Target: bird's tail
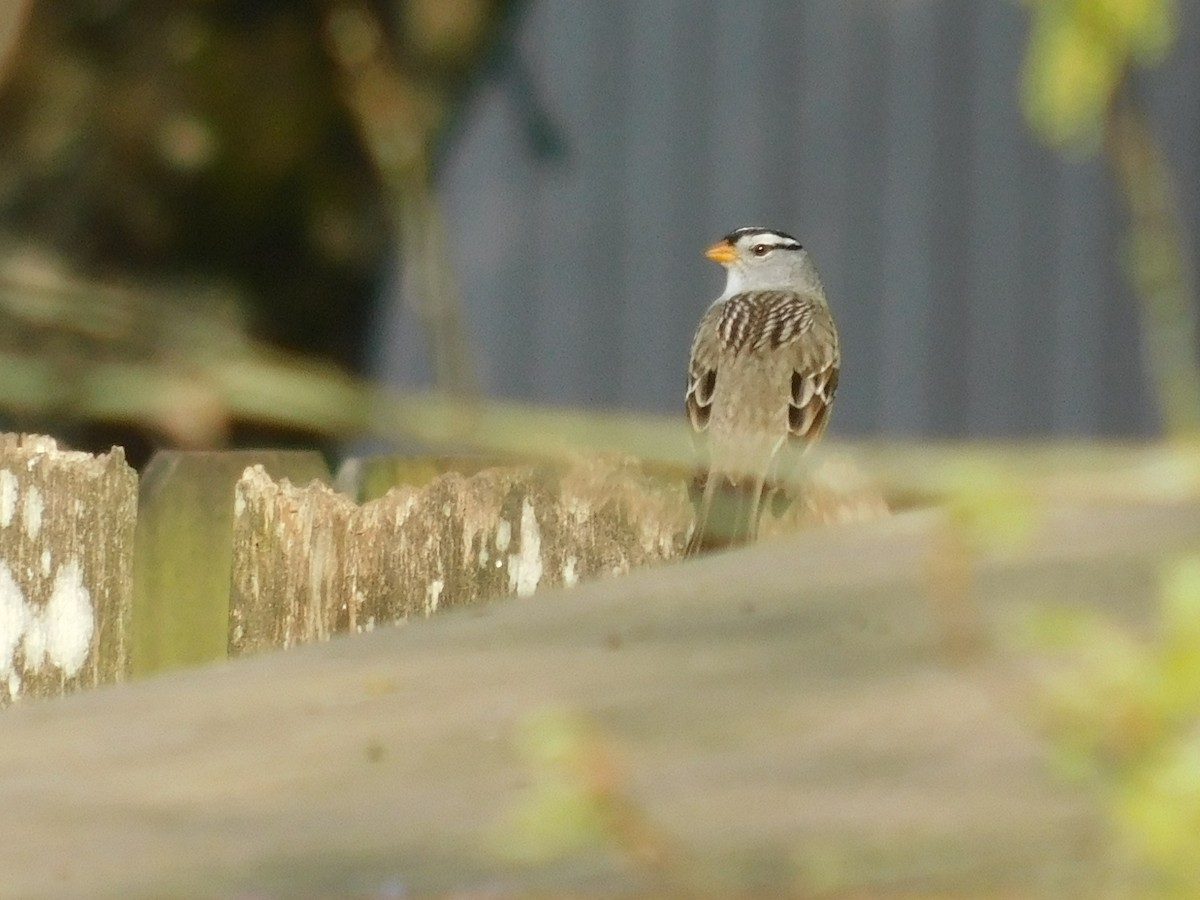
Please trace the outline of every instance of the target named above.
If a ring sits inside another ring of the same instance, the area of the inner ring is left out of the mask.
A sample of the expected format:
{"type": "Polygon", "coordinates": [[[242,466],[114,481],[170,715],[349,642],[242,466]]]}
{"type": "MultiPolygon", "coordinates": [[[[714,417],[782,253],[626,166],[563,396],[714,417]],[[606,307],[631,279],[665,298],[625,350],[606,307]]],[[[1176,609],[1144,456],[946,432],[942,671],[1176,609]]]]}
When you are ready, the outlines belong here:
{"type": "Polygon", "coordinates": [[[763,480],[747,477],[735,482],[722,474],[712,473],[703,479],[695,527],[689,539],[685,554],[691,556],[703,552],[752,542],[756,539],[764,491],[763,480]]]}

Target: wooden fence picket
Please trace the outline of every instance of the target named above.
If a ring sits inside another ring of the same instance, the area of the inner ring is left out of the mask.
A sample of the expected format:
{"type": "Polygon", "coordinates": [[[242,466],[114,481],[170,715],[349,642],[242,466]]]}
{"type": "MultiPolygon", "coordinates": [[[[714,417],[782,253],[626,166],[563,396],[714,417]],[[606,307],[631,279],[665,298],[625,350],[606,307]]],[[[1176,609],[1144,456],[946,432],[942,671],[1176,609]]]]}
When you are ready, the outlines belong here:
{"type": "Polygon", "coordinates": [[[41,436],[0,434],[0,706],[25,697],[48,697],[125,678],[129,667],[128,637],[131,609],[133,544],[138,486],[136,473],[127,465],[120,447],[100,456],[60,449],[53,439],[41,436]]]}
{"type": "Polygon", "coordinates": [[[329,480],[329,472],[321,455],[313,451],[161,451],[153,458],[143,474],[137,526],[132,649],[132,672],[138,676],[165,669],[222,659],[226,657],[234,493],[234,485],[248,465],[261,465],[279,478],[329,480]]]}

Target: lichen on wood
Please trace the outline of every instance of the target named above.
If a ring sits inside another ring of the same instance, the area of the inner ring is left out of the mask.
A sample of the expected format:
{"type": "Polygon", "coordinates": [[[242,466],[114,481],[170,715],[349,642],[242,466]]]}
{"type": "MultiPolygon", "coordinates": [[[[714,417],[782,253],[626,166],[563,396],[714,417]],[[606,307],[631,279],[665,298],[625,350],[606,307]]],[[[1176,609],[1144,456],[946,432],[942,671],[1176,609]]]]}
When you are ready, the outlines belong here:
{"type": "Polygon", "coordinates": [[[47,436],[0,434],[0,706],[27,696],[56,696],[79,688],[122,680],[128,671],[128,634],[131,608],[133,544],[138,482],[120,447],[100,456],[61,449],[47,436]]]}

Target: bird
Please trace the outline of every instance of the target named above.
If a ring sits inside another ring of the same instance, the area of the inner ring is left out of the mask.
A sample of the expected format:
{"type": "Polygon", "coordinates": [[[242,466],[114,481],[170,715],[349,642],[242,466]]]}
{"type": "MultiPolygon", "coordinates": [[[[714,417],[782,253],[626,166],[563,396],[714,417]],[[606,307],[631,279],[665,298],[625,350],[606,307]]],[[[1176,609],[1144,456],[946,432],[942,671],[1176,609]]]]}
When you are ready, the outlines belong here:
{"type": "Polygon", "coordinates": [[[689,557],[712,545],[746,543],[756,538],[764,493],[780,485],[796,462],[821,436],[827,426],[839,378],[840,354],[838,334],[817,269],[801,242],[783,231],[754,226],[738,228],[707,248],[705,255],[727,269],[726,288],[702,316],[691,345],[685,406],[698,448],[706,458],[707,470],[695,525],[685,552],[689,557]]]}

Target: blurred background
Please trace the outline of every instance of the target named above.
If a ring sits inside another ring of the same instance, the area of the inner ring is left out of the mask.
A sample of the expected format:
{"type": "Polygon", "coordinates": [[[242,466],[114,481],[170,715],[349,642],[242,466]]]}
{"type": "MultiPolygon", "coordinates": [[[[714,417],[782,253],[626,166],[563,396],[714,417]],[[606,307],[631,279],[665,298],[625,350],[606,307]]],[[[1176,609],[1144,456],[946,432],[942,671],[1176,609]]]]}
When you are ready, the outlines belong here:
{"type": "Polygon", "coordinates": [[[1200,226],[1200,4],[1153,0],[396,0],[5,0],[0,28],[0,394],[8,427],[51,431],[85,447],[123,442],[138,461],[154,446],[332,442],[373,431],[357,386],[378,379],[400,389],[680,416],[690,332],[724,280],[702,248],[737,225],[764,224],[796,234],[820,266],[843,337],[843,374],[831,434],[846,437],[1144,436],[1200,418],[1192,270],[1200,226]]]}

